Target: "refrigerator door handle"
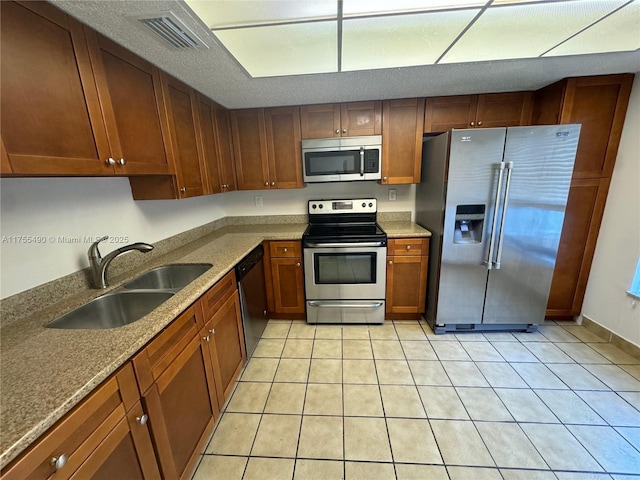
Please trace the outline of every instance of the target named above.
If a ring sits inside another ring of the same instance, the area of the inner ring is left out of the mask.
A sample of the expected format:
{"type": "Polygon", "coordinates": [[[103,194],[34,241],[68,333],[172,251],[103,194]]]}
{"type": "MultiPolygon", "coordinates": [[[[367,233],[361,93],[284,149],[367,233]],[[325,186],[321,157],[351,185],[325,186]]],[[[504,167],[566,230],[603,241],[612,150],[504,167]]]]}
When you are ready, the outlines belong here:
{"type": "Polygon", "coordinates": [[[488,271],[493,268],[493,256],[496,240],[497,223],[498,221],[499,205],[500,195],[502,188],[503,177],[505,166],[504,162],[501,162],[498,166],[499,172],[495,199],[494,202],[494,208],[491,232],[489,243],[489,249],[486,263],[488,271]]]}
{"type": "Polygon", "coordinates": [[[502,215],[500,225],[500,232],[499,234],[496,252],[496,259],[493,266],[497,269],[501,269],[501,264],[502,250],[504,235],[504,228],[508,205],[510,190],[511,177],[513,169],[513,162],[511,161],[506,163],[507,176],[506,180],[504,201],[502,211],[502,215]]]}

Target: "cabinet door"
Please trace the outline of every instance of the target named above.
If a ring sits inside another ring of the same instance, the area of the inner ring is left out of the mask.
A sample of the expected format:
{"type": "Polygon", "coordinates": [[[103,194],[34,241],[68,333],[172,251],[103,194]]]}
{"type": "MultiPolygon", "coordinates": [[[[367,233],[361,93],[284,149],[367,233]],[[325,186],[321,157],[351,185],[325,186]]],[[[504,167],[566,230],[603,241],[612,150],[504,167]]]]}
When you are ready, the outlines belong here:
{"type": "Polygon", "coordinates": [[[300,257],[286,258],[275,258],[271,257],[271,267],[273,282],[273,286],[275,309],[275,313],[304,313],[305,309],[304,288],[304,281],[302,265],[302,261],[300,257]]]}
{"type": "Polygon", "coordinates": [[[209,321],[206,328],[210,330],[210,335],[209,347],[219,404],[222,406],[231,393],[235,382],[245,362],[246,358],[242,320],[240,310],[238,293],[235,291],[209,321]]]}
{"type": "Polygon", "coordinates": [[[265,120],[267,144],[270,188],[303,188],[302,173],[300,118],[300,112],[298,107],[283,107],[265,109],[265,120]]]}
{"type": "Polygon", "coordinates": [[[568,79],[560,120],[560,124],[577,123],[582,124],[573,178],[589,178],[610,177],[612,174],[625,117],[633,78],[632,74],[617,75],[577,78],[568,79]]]}
{"type": "Polygon", "coordinates": [[[473,128],[475,125],[475,121],[477,105],[477,95],[465,95],[463,96],[454,96],[427,98],[426,101],[424,127],[424,133],[435,133],[444,132],[454,128],[460,129],[473,128]]]}
{"type": "Polygon", "coordinates": [[[131,175],[154,174],[173,174],[173,167],[170,163],[167,153],[168,148],[168,125],[165,117],[159,69],[90,29],[85,27],[84,31],[86,37],[112,154],[116,162],[115,169],[117,174],[131,175]]]}
{"type": "Polygon", "coordinates": [[[387,261],[386,309],[386,313],[424,313],[425,309],[426,287],[428,256],[421,256],[407,255],[405,256],[388,256],[387,261]]]}
{"type": "Polygon", "coordinates": [[[134,408],[129,412],[126,418],[122,418],[101,444],[96,448],[70,479],[75,480],[89,479],[96,480],[129,479],[134,480],[138,479],[143,480],[160,479],[160,474],[158,469],[151,439],[147,425],[147,418],[143,412],[139,401],[134,408]]]}
{"type": "Polygon", "coordinates": [[[171,77],[163,73],[162,77],[163,91],[171,137],[171,151],[176,171],[179,194],[179,198],[185,198],[197,196],[204,194],[202,154],[200,150],[198,109],[195,91],[171,77]]]}
{"type": "Polygon", "coordinates": [[[340,104],[341,118],[341,130],[340,135],[345,136],[356,136],[377,135],[381,135],[381,123],[382,101],[373,101],[369,102],[357,102],[340,104]]]}
{"type": "Polygon", "coordinates": [[[267,143],[265,129],[264,109],[245,109],[231,111],[231,124],[234,154],[237,170],[238,190],[257,190],[269,188],[269,174],[267,156],[267,143]]]}
{"type": "Polygon", "coordinates": [[[554,271],[546,315],[552,317],[573,317],[580,314],[603,213],[610,180],[606,179],[576,179],[572,180],[567,203],[556,263],[554,271]]]}
{"type": "Polygon", "coordinates": [[[383,102],[383,119],[382,170],[382,184],[399,184],[418,183],[420,179],[423,125],[424,117],[424,99],[420,98],[413,99],[391,100],[383,102]]]}
{"type": "Polygon", "coordinates": [[[22,4],[6,1],[0,2],[2,56],[0,77],[0,115],[3,119],[1,136],[13,174],[31,175],[114,175],[114,168],[107,163],[110,153],[88,53],[81,24],[46,2],[26,2],[22,4]]]}
{"type": "Polygon", "coordinates": [[[475,126],[482,128],[504,127],[529,125],[531,121],[532,105],[533,92],[517,92],[513,93],[485,94],[478,96],[475,126]]]}
{"type": "Polygon", "coordinates": [[[205,97],[198,95],[198,103],[200,123],[200,133],[201,147],[204,161],[206,177],[205,188],[206,193],[218,193],[222,192],[222,184],[220,171],[219,150],[217,143],[215,124],[215,106],[205,97]]]}
{"type": "Polygon", "coordinates": [[[210,362],[208,357],[207,344],[197,335],[192,340],[144,395],[143,399],[149,413],[149,421],[163,477],[167,479],[176,479],[188,476],[198,457],[200,448],[206,440],[213,426],[218,409],[214,399],[210,397],[210,392],[215,392],[215,388],[210,388],[210,362]]]}
{"type": "Polygon", "coordinates": [[[324,138],[338,137],[341,136],[341,113],[339,104],[325,104],[321,105],[313,105],[301,106],[301,134],[303,139],[324,138]]]}
{"type": "Polygon", "coordinates": [[[236,174],[232,145],[232,137],[230,124],[229,111],[222,108],[217,108],[215,114],[215,123],[218,142],[220,165],[220,172],[222,184],[221,187],[223,192],[229,191],[233,191],[237,189],[236,174]]]}

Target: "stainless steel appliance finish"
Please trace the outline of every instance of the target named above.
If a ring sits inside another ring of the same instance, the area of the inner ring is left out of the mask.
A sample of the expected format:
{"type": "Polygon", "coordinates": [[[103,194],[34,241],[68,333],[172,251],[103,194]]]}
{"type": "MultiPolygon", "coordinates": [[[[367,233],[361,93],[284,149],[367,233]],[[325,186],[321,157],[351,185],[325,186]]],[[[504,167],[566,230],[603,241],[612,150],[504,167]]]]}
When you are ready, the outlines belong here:
{"type": "Polygon", "coordinates": [[[379,135],[367,136],[301,140],[303,167],[303,182],[319,182],[377,180],[381,179],[381,157],[382,137],[379,135]]]}
{"type": "Polygon", "coordinates": [[[580,130],[580,125],[548,126],[458,130],[425,140],[423,148],[423,180],[416,190],[416,221],[433,233],[427,296],[427,319],[435,332],[475,330],[533,330],[544,318],[557,252],[580,130]]]}
{"type": "Polygon", "coordinates": [[[386,268],[385,264],[387,238],[376,222],[377,203],[375,199],[353,199],[349,200],[313,200],[309,202],[309,214],[310,224],[303,236],[303,252],[305,272],[305,286],[307,323],[383,323],[385,310],[386,268]]]}
{"type": "Polygon", "coordinates": [[[263,260],[264,252],[263,246],[259,245],[236,265],[235,269],[239,293],[243,323],[247,361],[250,359],[268,322],[265,280],[263,260]]]}

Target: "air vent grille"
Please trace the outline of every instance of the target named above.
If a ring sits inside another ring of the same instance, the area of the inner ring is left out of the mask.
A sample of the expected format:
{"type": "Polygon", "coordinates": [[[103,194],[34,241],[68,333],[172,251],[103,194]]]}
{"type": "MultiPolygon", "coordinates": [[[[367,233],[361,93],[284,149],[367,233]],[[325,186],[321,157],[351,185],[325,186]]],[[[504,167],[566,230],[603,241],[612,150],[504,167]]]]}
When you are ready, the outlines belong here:
{"type": "Polygon", "coordinates": [[[138,21],[173,47],[181,49],[188,48],[197,48],[206,45],[194,34],[174,15],[171,12],[158,15],[141,17],[136,18],[138,21]]]}

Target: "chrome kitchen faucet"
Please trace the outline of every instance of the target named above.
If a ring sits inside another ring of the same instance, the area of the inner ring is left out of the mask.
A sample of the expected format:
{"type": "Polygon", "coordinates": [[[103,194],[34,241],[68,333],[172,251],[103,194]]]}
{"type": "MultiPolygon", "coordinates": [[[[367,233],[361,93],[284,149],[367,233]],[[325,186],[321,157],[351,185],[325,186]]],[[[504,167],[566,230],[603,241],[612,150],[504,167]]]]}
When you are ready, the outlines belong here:
{"type": "Polygon", "coordinates": [[[100,253],[98,247],[99,243],[109,238],[107,235],[92,243],[88,251],[88,256],[92,274],[92,279],[94,288],[103,289],[108,286],[107,275],[107,269],[111,262],[119,255],[128,251],[137,250],[143,253],[149,252],[155,248],[151,245],[143,242],[139,242],[119,248],[109,253],[103,258],[100,253]]]}

